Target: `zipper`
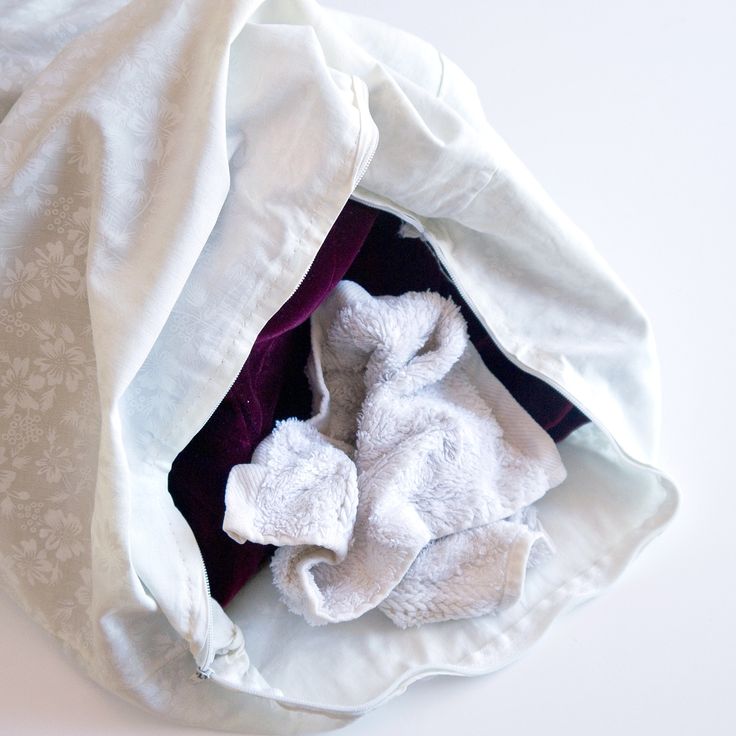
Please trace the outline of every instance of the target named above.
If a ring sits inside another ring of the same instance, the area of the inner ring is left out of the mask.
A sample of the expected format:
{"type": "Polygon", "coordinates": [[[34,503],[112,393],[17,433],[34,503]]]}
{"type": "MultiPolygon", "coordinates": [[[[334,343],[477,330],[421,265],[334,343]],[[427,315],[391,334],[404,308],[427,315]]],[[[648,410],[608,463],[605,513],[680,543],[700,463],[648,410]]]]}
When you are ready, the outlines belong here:
{"type": "MultiPolygon", "coordinates": [[[[433,239],[419,221],[402,211],[381,200],[376,200],[353,192],[352,199],[392,214],[416,229],[435,254],[465,302],[478,319],[485,330],[507,359],[519,368],[543,381],[552,387],[579,409],[602,430],[623,458],[640,468],[654,472],[661,478],[667,478],[659,470],[630,456],[618,443],[606,426],[602,423],[560,384],[545,374],[520,360],[503,346],[465,289],[453,268],[448,264],[444,251],[433,239]]],[[[269,695],[253,689],[238,689],[240,692],[273,700],[283,707],[332,716],[358,717],[380,706],[395,696],[404,692],[408,686],[419,679],[439,675],[465,675],[470,674],[466,669],[458,666],[449,666],[441,668],[431,667],[413,673],[404,679],[395,681],[389,689],[373,699],[357,707],[318,705],[305,700],[269,695]]],[[[484,674],[490,670],[479,670],[475,674],[484,674]]]]}
{"type": "MultiPolygon", "coordinates": [[[[358,707],[336,705],[332,706],[321,706],[305,700],[288,698],[281,695],[267,695],[262,691],[255,690],[248,688],[236,689],[237,692],[274,701],[284,708],[325,715],[333,717],[338,716],[352,718],[367,714],[398,695],[402,694],[410,685],[418,680],[439,675],[457,675],[462,676],[468,674],[461,668],[455,667],[439,668],[433,667],[414,672],[407,679],[395,681],[390,689],[382,693],[375,698],[366,702],[358,707]]],[[[227,687],[232,687],[228,684],[223,683],[227,687]]]]}
{"type": "Polygon", "coordinates": [[[377,148],[378,140],[376,136],[363,163],[354,181],[354,187],[357,187],[365,175],[375,155],[377,148]]]}
{"type": "MultiPolygon", "coordinates": [[[[353,85],[361,122],[356,157],[362,159],[353,183],[352,199],[392,214],[413,227],[432,250],[461,296],[495,344],[506,358],[523,371],[538,378],[553,388],[597,425],[625,459],[639,467],[661,473],[651,466],[632,457],[620,446],[611,432],[603,423],[563,386],[542,372],[522,361],[505,347],[485,319],[447,259],[445,252],[426,230],[422,223],[407,213],[382,201],[355,192],[374,158],[378,143],[378,131],[368,111],[367,90],[364,85],[355,83],[354,76],[353,85]]],[[[395,682],[393,687],[375,700],[356,708],[335,706],[325,708],[303,700],[269,696],[262,691],[238,688],[239,692],[272,699],[284,707],[291,707],[318,713],[358,716],[380,705],[397,693],[403,692],[410,683],[421,677],[441,674],[445,675],[464,674],[460,668],[431,668],[421,673],[416,673],[406,681],[395,682]]],[[[213,645],[214,631],[212,603],[208,573],[200,550],[200,557],[207,595],[207,631],[201,659],[192,678],[196,680],[208,680],[217,675],[210,667],[214,659],[213,645]]],[[[287,302],[303,283],[318,253],[318,249],[298,282],[286,299],[287,302]]],[[[225,393],[234,385],[237,376],[229,385],[225,393]]]]}
{"type": "MultiPolygon", "coordinates": [[[[374,157],[378,144],[378,130],[369,113],[367,86],[360,80],[353,75],[352,85],[360,121],[356,151],[356,157],[360,162],[357,172],[354,176],[352,184],[353,192],[363,178],[374,157]]],[[[207,627],[206,636],[203,648],[198,658],[201,661],[191,679],[200,680],[209,680],[215,673],[210,667],[215,657],[213,650],[214,626],[214,618],[209,577],[201,550],[198,548],[207,596],[207,627]]],[[[320,249],[317,249],[311,259],[308,266],[295,286],[286,298],[285,302],[289,300],[303,284],[320,249]]],[[[237,375],[229,384],[223,396],[227,395],[237,380],[237,375]]]]}
{"type": "Polygon", "coordinates": [[[379,134],[378,129],[370,114],[367,85],[357,77],[352,76],[352,85],[360,120],[360,126],[356,157],[361,158],[362,162],[352,184],[352,195],[367,171],[373,159],[378,146],[379,134]],[[365,149],[361,150],[364,145],[365,149]]]}
{"type": "MultiPolygon", "coordinates": [[[[432,238],[420,222],[406,213],[383,203],[373,204],[369,198],[362,198],[354,195],[355,199],[371,206],[378,206],[383,210],[392,214],[415,228],[425,242],[429,245],[461,296],[503,355],[517,367],[547,383],[557,391],[593,421],[601,426],[599,422],[592,417],[590,412],[562,386],[548,376],[518,359],[515,354],[506,349],[469,295],[454,269],[449,264],[443,249],[432,238]]],[[[609,431],[605,430],[610,435],[609,431]]]]}
{"type": "MultiPolygon", "coordinates": [[[[542,372],[522,361],[505,347],[489,325],[449,263],[443,250],[417,219],[383,201],[379,201],[352,191],[351,199],[392,214],[413,227],[433,251],[461,296],[495,344],[506,358],[523,371],[538,378],[553,388],[581,411],[600,428],[619,453],[628,461],[636,466],[662,475],[659,470],[630,456],[619,444],[606,426],[562,385],[542,372]]],[[[274,700],[284,707],[291,707],[312,712],[350,716],[357,716],[367,712],[380,705],[398,692],[403,692],[409,684],[420,677],[440,674],[444,675],[463,674],[462,670],[457,668],[431,669],[415,675],[407,681],[396,682],[392,688],[377,699],[357,708],[335,706],[326,708],[303,700],[269,696],[261,691],[246,689],[237,689],[241,692],[274,700]]],[[[198,666],[193,679],[208,680],[216,674],[209,666],[215,658],[212,651],[213,629],[213,617],[208,574],[200,551],[208,599],[208,624],[202,664],[198,666]]],[[[356,188],[370,165],[377,147],[377,136],[372,141],[354,181],[356,188]]],[[[303,282],[316,256],[316,252],[306,271],[287,299],[295,293],[303,282]]],[[[227,390],[235,383],[234,379],[227,390]]]]}
{"type": "MultiPolygon", "coordinates": [[[[485,330],[507,359],[521,369],[547,383],[579,409],[600,428],[624,458],[638,467],[655,472],[664,478],[659,470],[632,457],[622,449],[608,428],[603,424],[559,383],[545,374],[522,361],[504,347],[477,307],[454,270],[448,263],[443,249],[427,232],[422,223],[406,213],[382,201],[377,201],[353,191],[352,199],[392,214],[416,229],[435,254],[465,302],[478,319],[485,330]]],[[[374,699],[358,707],[318,705],[305,700],[288,698],[280,694],[274,695],[250,688],[233,688],[242,693],[273,700],[283,707],[334,716],[356,717],[365,714],[404,691],[410,684],[418,679],[438,675],[464,675],[469,673],[460,667],[428,668],[420,672],[415,672],[408,678],[394,682],[392,687],[374,699]]],[[[205,680],[217,675],[207,666],[211,663],[212,629],[211,602],[208,596],[210,616],[206,646],[207,655],[202,666],[198,667],[194,678],[205,680]]],[[[367,154],[356,178],[356,187],[370,164],[376,149],[374,144],[367,154]]],[[[203,561],[203,567],[209,596],[209,583],[203,561]]],[[[292,293],[296,291],[306,277],[306,273],[292,293]]],[[[223,682],[223,686],[232,688],[231,683],[223,682]]]]}
{"type": "Polygon", "coordinates": [[[541,380],[554,389],[589,418],[600,429],[621,455],[628,461],[638,467],[653,471],[660,475],[661,471],[646,463],[640,461],[628,454],[619,444],[613,434],[597,416],[587,408],[563,386],[539,370],[525,363],[505,347],[497,336],[471,298],[454,270],[450,265],[441,246],[436,243],[421,222],[405,212],[381,200],[377,200],[354,192],[352,198],[364,204],[378,208],[395,216],[415,228],[424,241],[428,244],[457,289],[460,295],[477,318],[489,336],[505,357],[517,367],[529,374],[541,380]]]}
{"type": "MultiPolygon", "coordinates": [[[[375,155],[378,144],[378,129],[369,114],[367,88],[364,83],[356,83],[357,77],[353,76],[352,80],[354,93],[360,115],[360,127],[356,149],[356,159],[363,159],[354,177],[352,185],[353,189],[349,197],[353,195],[355,190],[365,175],[375,155]]],[[[289,300],[303,284],[319,252],[319,248],[312,257],[306,270],[288,296],[285,301],[289,300]]],[[[234,384],[234,380],[230,387],[234,384]]]]}
{"type": "Polygon", "coordinates": [[[208,573],[201,551],[198,547],[205,584],[207,600],[207,631],[203,651],[202,664],[198,665],[194,675],[194,679],[203,680],[210,679],[214,673],[209,666],[214,658],[212,651],[214,632],[214,618],[210,585],[208,573]]]}

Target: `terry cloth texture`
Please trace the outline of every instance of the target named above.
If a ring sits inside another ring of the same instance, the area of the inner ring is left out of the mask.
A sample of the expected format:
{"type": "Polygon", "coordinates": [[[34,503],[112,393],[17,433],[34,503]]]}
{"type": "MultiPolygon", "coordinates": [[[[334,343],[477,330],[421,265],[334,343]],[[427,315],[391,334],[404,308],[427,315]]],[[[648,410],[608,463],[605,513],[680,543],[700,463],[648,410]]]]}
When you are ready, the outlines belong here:
{"type": "Polygon", "coordinates": [[[234,467],[227,484],[224,530],[238,542],[251,541],[279,546],[272,560],[273,578],[287,606],[314,625],[353,619],[378,605],[400,627],[485,614],[519,599],[531,549],[537,542],[550,546],[528,506],[565,479],[565,471],[554,443],[488,370],[468,339],[465,321],[456,305],[434,292],[410,292],[400,296],[373,297],[356,283],[342,280],[312,316],[308,372],[314,398],[314,415],[309,421],[285,420],[257,447],[251,463],[234,467]]]}
{"type": "Polygon", "coordinates": [[[467,325],[470,339],[491,371],[556,442],[588,420],[577,408],[544,382],[514,366],[495,345],[421,239],[400,236],[401,221],[394,216],[349,199],[323,243],[302,284],[262,330],[236,380],[211,418],[175,459],[169,475],[169,490],[176,505],[194,532],[209,574],[212,597],[225,606],[269,557],[274,548],[253,543],[238,545],[222,531],[227,476],[232,466],[250,461],[256,445],[270,433],[276,420],[294,416],[305,419],[310,417],[311,393],[303,368],[310,350],[309,317],[340,279],[347,278],[360,284],[373,295],[398,295],[408,291],[432,290],[453,300],[460,308],[467,325]]]}

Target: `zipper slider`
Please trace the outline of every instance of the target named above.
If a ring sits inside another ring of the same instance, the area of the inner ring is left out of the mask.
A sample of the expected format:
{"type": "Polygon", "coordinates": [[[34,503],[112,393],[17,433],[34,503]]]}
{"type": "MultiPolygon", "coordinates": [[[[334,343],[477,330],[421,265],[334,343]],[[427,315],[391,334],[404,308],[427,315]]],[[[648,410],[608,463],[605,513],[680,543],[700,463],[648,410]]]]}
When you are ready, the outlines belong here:
{"type": "Polygon", "coordinates": [[[208,680],[215,674],[213,670],[207,666],[197,667],[195,672],[191,678],[194,681],[201,681],[208,680]]]}

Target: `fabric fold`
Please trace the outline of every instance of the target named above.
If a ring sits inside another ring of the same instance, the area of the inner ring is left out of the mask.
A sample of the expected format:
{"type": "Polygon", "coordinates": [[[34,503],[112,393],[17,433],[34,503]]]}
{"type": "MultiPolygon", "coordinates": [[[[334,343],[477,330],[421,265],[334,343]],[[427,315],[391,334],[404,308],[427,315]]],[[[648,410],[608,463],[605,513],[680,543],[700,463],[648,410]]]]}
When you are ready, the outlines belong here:
{"type": "Polygon", "coordinates": [[[540,564],[554,552],[551,541],[536,519],[533,507],[527,507],[516,521],[513,517],[462,532],[449,535],[432,542],[424,548],[401,581],[380,605],[380,609],[400,628],[452,619],[468,618],[492,613],[519,600],[522,594],[527,569],[540,564]]]}
{"type": "Polygon", "coordinates": [[[223,529],[240,544],[248,540],[261,544],[284,545],[320,545],[343,557],[346,552],[355,520],[358,497],[356,470],[349,458],[331,444],[311,424],[292,419],[279,422],[275,433],[263,440],[255,450],[252,462],[233,467],[223,529]]]}

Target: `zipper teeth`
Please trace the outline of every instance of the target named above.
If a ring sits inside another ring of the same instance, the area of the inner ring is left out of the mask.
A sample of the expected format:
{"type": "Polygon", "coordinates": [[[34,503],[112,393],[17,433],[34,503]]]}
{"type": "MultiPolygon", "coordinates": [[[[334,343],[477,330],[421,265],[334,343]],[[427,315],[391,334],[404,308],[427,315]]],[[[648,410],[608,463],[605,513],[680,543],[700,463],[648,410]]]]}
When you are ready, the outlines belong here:
{"type": "MultiPolygon", "coordinates": [[[[652,466],[635,459],[622,449],[608,428],[590,411],[555,380],[520,360],[502,344],[464,288],[453,269],[448,263],[444,251],[437,244],[419,221],[383,202],[376,203],[353,192],[351,198],[390,213],[414,227],[436,255],[462,297],[493,341],[507,359],[519,368],[547,383],[581,411],[600,428],[623,456],[629,461],[640,467],[652,470],[652,466]]],[[[209,679],[214,673],[209,667],[212,661],[213,615],[209,577],[200,549],[200,556],[207,594],[208,616],[207,636],[204,649],[206,655],[201,666],[197,667],[196,676],[201,679],[209,679]]],[[[375,142],[356,179],[356,188],[373,160],[377,146],[375,142]]],[[[319,708],[305,701],[287,699],[286,702],[297,707],[302,707],[319,712],[319,708]]],[[[294,295],[304,281],[316,257],[316,252],[307,269],[287,299],[294,295]]],[[[345,709],[345,713],[363,713],[365,709],[345,709]]],[[[436,670],[436,674],[453,674],[449,670],[436,670]]],[[[237,376],[230,384],[226,392],[235,384],[237,376]]],[[[260,695],[255,690],[252,695],[260,695]]]]}
{"type": "Polygon", "coordinates": [[[599,427],[621,455],[636,466],[661,473],[656,468],[633,457],[621,447],[613,434],[601,420],[563,386],[542,372],[520,360],[504,346],[473,301],[468,295],[454,270],[449,264],[442,248],[437,244],[418,220],[382,201],[378,202],[372,201],[370,197],[365,197],[354,193],[353,198],[370,206],[376,207],[392,214],[416,229],[435,254],[465,302],[478,319],[485,330],[505,357],[517,367],[543,381],[553,388],[583,413],[595,424],[599,427]]]}
{"type": "MultiPolygon", "coordinates": [[[[622,455],[638,466],[651,469],[651,466],[641,462],[630,456],[618,443],[611,432],[598,418],[556,381],[538,370],[520,360],[504,346],[468,294],[454,270],[449,264],[443,250],[433,239],[419,221],[383,202],[375,203],[356,195],[355,191],[373,160],[377,149],[378,139],[373,139],[370,143],[370,149],[354,180],[352,198],[390,213],[414,227],[431,248],[462,297],[495,344],[506,358],[519,368],[547,383],[581,411],[602,430],[622,455]]],[[[202,665],[197,668],[197,677],[208,680],[214,673],[209,667],[214,658],[212,650],[213,630],[213,613],[209,578],[205,563],[200,551],[200,556],[207,595],[208,621],[206,638],[204,650],[206,654],[202,665]]],[[[317,256],[318,250],[311,259],[307,268],[285,301],[292,297],[304,282],[317,256]]],[[[320,711],[314,705],[298,700],[287,700],[290,704],[320,711]]],[[[360,713],[366,710],[346,709],[345,713],[360,713]]],[[[230,384],[226,394],[235,383],[237,376],[230,384]]],[[[449,672],[443,669],[435,671],[439,674],[449,672]]],[[[379,703],[386,700],[387,694],[379,703]]]]}
{"type": "MultiPolygon", "coordinates": [[[[207,613],[208,617],[206,638],[203,650],[205,654],[201,665],[197,667],[196,676],[200,679],[209,679],[213,673],[209,666],[215,658],[212,649],[212,641],[214,636],[213,611],[209,578],[205,562],[200,548],[199,552],[207,596],[207,613]]],[[[357,176],[354,180],[353,189],[357,186],[364,176],[374,157],[379,142],[375,135],[369,142],[370,149],[367,156],[361,165],[357,176]]],[[[304,282],[320,250],[317,250],[312,257],[307,268],[285,301],[287,301],[294,295],[304,282]]],[[[237,380],[237,375],[230,383],[224,395],[228,393],[237,380]]]]}
{"type": "MultiPolygon", "coordinates": [[[[447,262],[444,252],[430,238],[426,238],[430,245],[445,269],[462,297],[493,341],[507,359],[523,371],[540,379],[553,388],[602,430],[607,437],[611,440],[616,448],[629,460],[639,465],[644,465],[631,457],[620,446],[611,432],[598,418],[595,413],[591,411],[575,397],[562,385],[542,372],[522,361],[505,347],[462,286],[461,282],[447,262]]],[[[426,233],[422,233],[426,237],[426,233]]]]}
{"type": "MultiPolygon", "coordinates": [[[[208,573],[204,559],[201,550],[198,546],[205,585],[207,597],[207,631],[203,651],[205,655],[202,660],[202,664],[198,666],[195,673],[197,678],[203,680],[210,679],[213,673],[209,666],[214,659],[212,648],[212,642],[214,635],[213,611],[210,585],[208,573]]],[[[317,255],[316,252],[314,256],[310,261],[309,265],[297,284],[291,292],[286,301],[292,297],[300,287],[304,281],[317,255]]],[[[237,380],[237,375],[229,385],[223,397],[227,395],[237,380]]]]}
{"type": "MultiPolygon", "coordinates": [[[[575,406],[586,414],[590,420],[596,423],[617,449],[627,460],[642,468],[660,473],[657,469],[632,457],[621,447],[606,426],[602,423],[563,387],[554,380],[520,360],[503,346],[465,290],[453,269],[448,265],[443,249],[434,242],[420,222],[382,202],[376,203],[353,192],[353,198],[364,203],[395,215],[405,222],[415,227],[434,252],[462,297],[488,334],[504,355],[516,366],[550,385],[575,406]]],[[[410,684],[421,677],[436,675],[459,675],[467,674],[457,667],[429,668],[405,680],[395,682],[393,687],[374,700],[357,708],[341,707],[324,708],[308,701],[280,697],[274,699],[285,706],[299,708],[310,712],[332,714],[338,713],[347,716],[357,716],[362,715],[380,706],[396,694],[405,691],[410,684]]],[[[245,690],[251,695],[263,697],[264,693],[254,690],[245,690]]]]}
{"type": "Polygon", "coordinates": [[[353,198],[362,203],[388,212],[413,226],[419,233],[435,254],[460,294],[499,350],[518,368],[546,383],[578,409],[599,428],[621,456],[637,467],[654,472],[662,478],[663,474],[661,470],[632,456],[621,446],[611,430],[599,418],[596,412],[590,410],[564,387],[552,378],[519,359],[505,347],[473,301],[468,295],[454,270],[448,263],[444,252],[427,232],[421,222],[391,206],[383,202],[376,202],[353,192],[353,198]]]}
{"type": "Polygon", "coordinates": [[[197,668],[197,673],[200,678],[207,679],[212,675],[209,666],[213,659],[212,647],[214,634],[213,612],[210,583],[208,573],[201,550],[199,550],[206,590],[208,615],[206,639],[204,648],[205,654],[202,665],[197,668]]]}
{"type": "MultiPolygon", "coordinates": [[[[419,680],[439,675],[448,676],[461,676],[466,677],[473,674],[487,674],[493,670],[484,669],[469,672],[465,667],[449,665],[445,667],[426,667],[414,672],[402,680],[396,680],[390,688],[372,699],[357,707],[335,705],[327,707],[305,700],[285,697],[279,694],[275,697],[255,689],[238,689],[237,692],[274,701],[287,708],[297,708],[304,711],[332,716],[354,717],[364,715],[378,708],[393,698],[405,692],[410,685],[419,680]]],[[[229,683],[222,683],[227,687],[229,683]]]]}
{"type": "MultiPolygon", "coordinates": [[[[465,289],[454,270],[448,263],[444,251],[433,239],[419,221],[383,202],[377,203],[353,191],[352,196],[355,200],[390,213],[414,227],[433,251],[462,297],[493,341],[507,359],[519,368],[543,381],[552,387],[591,419],[606,435],[623,457],[637,466],[650,470],[657,469],[632,457],[620,446],[608,428],[596,418],[595,413],[590,411],[555,380],[520,360],[503,345],[465,289]]],[[[347,716],[356,716],[361,715],[381,705],[398,692],[403,692],[410,683],[419,678],[415,676],[405,681],[396,682],[393,687],[377,699],[358,708],[342,707],[323,708],[306,700],[276,697],[276,701],[287,707],[291,706],[315,713],[339,714],[347,716]]],[[[217,676],[209,667],[212,651],[213,627],[209,580],[203,557],[202,564],[208,597],[209,615],[206,649],[207,655],[202,666],[197,668],[197,677],[204,679],[217,676]]],[[[371,151],[362,165],[355,181],[356,188],[363,177],[374,157],[378,143],[374,143],[371,151]]],[[[433,668],[423,672],[422,676],[439,674],[443,675],[464,674],[457,668],[448,667],[444,668],[433,668]]],[[[309,266],[290,296],[296,292],[303,282],[316,256],[316,252],[309,266]]],[[[246,689],[240,691],[259,697],[266,697],[262,691],[246,689]]]]}
{"type": "Polygon", "coordinates": [[[367,171],[368,168],[372,162],[376,152],[377,148],[377,142],[371,146],[372,148],[368,156],[361,167],[359,172],[355,181],[355,187],[357,187],[367,171]]]}
{"type": "Polygon", "coordinates": [[[352,187],[353,192],[363,178],[374,157],[378,146],[379,136],[378,129],[370,114],[367,86],[358,77],[352,76],[352,86],[356,107],[359,114],[360,124],[358,146],[358,154],[364,137],[368,138],[367,142],[368,148],[367,155],[361,165],[357,175],[354,179],[352,187]]]}

